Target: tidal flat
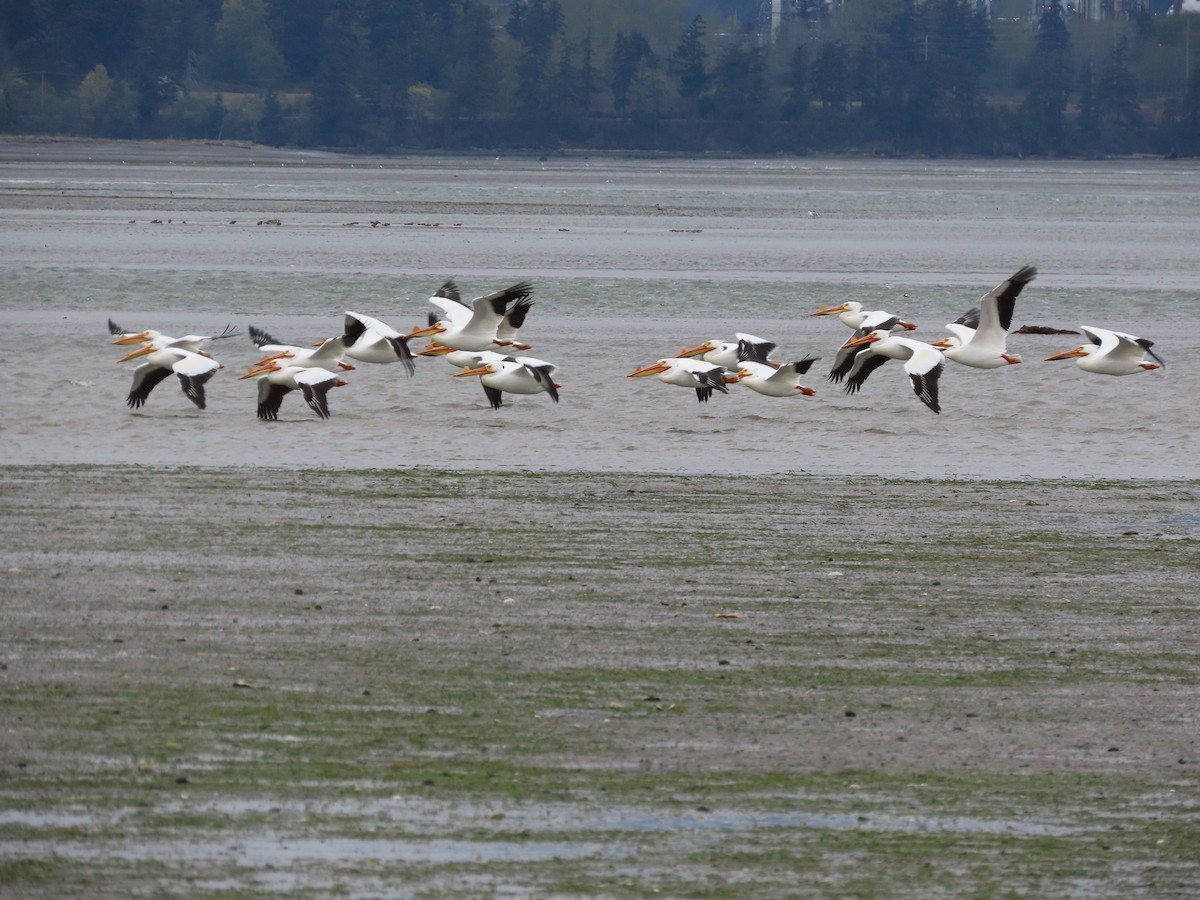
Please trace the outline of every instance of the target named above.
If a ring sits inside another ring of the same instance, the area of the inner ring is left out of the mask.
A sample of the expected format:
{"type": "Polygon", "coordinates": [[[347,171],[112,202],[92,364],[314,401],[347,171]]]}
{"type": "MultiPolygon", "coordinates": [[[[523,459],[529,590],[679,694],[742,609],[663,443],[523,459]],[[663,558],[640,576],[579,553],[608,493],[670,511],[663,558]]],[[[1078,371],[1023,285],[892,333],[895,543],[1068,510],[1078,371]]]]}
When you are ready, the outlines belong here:
{"type": "Polygon", "coordinates": [[[1199,481],[978,481],[555,473],[29,465],[0,468],[0,883],[11,897],[247,896],[536,897],[1186,897],[1200,892],[1199,481]]]}

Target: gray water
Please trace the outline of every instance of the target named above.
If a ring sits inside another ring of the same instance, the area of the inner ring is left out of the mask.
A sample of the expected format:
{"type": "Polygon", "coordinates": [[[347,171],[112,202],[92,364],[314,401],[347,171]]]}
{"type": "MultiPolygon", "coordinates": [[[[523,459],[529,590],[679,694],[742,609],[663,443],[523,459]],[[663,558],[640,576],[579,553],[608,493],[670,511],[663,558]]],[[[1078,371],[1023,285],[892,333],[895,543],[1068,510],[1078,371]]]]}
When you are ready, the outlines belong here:
{"type": "Polygon", "coordinates": [[[607,471],[992,478],[1195,478],[1200,296],[1200,167],[1190,161],[1000,162],[849,159],[696,160],[365,158],[232,147],[0,143],[0,341],[6,463],[108,463],[607,471]],[[428,294],[449,277],[470,297],[522,280],[533,281],[536,301],[522,335],[537,356],[560,365],[561,401],[521,395],[494,413],[474,379],[455,379],[444,360],[421,360],[412,379],[395,366],[360,365],[330,397],[333,419],[320,422],[295,394],[285,399],[280,422],[257,421],[254,383],[236,378],[259,354],[245,336],[213,347],[224,368],[208,385],[208,410],[199,411],[167,380],[139,412],[125,408],[132,364],[118,365],[105,322],[178,334],[254,324],[287,341],[308,342],[337,333],[344,309],[373,314],[403,331],[425,321],[428,294]],[[1043,357],[1081,342],[1075,336],[1013,335],[1008,346],[1027,362],[987,372],[946,364],[940,417],[922,407],[897,363],[878,369],[858,395],[848,396],[823,377],[848,330],[834,319],[807,317],[816,308],[852,299],[902,314],[921,326],[913,336],[931,341],[985,292],[1027,262],[1041,273],[1019,298],[1014,325],[1102,326],[1152,338],[1168,369],[1120,378],[1097,376],[1043,357]],[[625,376],[637,367],[709,338],[730,338],[738,330],[775,340],[778,358],[823,357],[807,377],[817,397],[779,400],[737,388],[701,406],[691,391],[625,376]]]}

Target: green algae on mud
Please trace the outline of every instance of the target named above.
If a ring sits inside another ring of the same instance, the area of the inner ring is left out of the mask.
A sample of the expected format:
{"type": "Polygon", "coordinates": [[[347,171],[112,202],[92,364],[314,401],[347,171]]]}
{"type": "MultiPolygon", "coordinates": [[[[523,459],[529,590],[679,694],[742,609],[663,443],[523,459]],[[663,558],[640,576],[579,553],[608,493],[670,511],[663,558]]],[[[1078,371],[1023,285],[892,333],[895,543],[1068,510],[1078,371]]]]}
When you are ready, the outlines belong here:
{"type": "Polygon", "coordinates": [[[1200,888],[1196,734],[1197,483],[951,482],[592,474],[15,467],[0,469],[3,490],[0,871],[25,896],[130,894],[188,882],[247,893],[474,896],[499,890],[564,895],[791,896],[802,874],[807,893],[832,896],[1001,896],[1014,893],[1158,896],[1200,888]]]}

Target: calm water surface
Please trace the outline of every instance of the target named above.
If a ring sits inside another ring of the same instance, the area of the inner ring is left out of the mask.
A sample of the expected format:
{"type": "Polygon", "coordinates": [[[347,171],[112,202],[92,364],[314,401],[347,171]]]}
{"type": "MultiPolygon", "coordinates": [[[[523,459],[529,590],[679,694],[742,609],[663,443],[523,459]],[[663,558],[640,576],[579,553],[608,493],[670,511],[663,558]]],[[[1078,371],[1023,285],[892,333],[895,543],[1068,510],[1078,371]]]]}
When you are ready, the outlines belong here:
{"type": "Polygon", "coordinates": [[[750,474],[782,472],[910,477],[1196,477],[1200,278],[1200,167],[1189,161],[1027,162],[845,160],[377,159],[232,148],[0,143],[0,244],[5,462],[553,469],[750,474]],[[306,342],[335,334],[344,309],[370,313],[404,330],[425,320],[428,294],[449,277],[471,297],[526,278],[534,283],[536,304],[523,333],[536,355],[560,365],[561,402],[522,396],[493,413],[475,380],[455,379],[445,361],[423,359],[411,380],[395,366],[360,366],[330,398],[335,417],[322,423],[293,394],[276,424],[256,421],[254,383],[236,378],[259,354],[245,336],[215,346],[226,368],[208,384],[208,410],[196,410],[171,382],[163,382],[140,412],[124,407],[131,374],[106,334],[109,316],[126,328],[213,334],[227,323],[262,326],[284,340],[306,342]],[[1167,371],[1120,378],[1096,376],[1042,358],[1079,342],[1071,336],[1015,335],[1008,346],[1027,363],[989,372],[949,364],[941,383],[942,416],[926,411],[896,363],[877,370],[859,394],[849,397],[823,377],[847,330],[833,318],[808,318],[815,308],[851,299],[904,314],[921,325],[915,336],[931,341],[986,291],[1026,262],[1039,266],[1040,276],[1019,298],[1015,323],[1072,328],[1088,323],[1150,337],[1169,365],[1167,371]],[[817,397],[779,401],[736,388],[702,406],[690,391],[624,376],[635,368],[709,338],[730,338],[738,330],[774,339],[783,358],[823,355],[808,379],[817,397]]]}

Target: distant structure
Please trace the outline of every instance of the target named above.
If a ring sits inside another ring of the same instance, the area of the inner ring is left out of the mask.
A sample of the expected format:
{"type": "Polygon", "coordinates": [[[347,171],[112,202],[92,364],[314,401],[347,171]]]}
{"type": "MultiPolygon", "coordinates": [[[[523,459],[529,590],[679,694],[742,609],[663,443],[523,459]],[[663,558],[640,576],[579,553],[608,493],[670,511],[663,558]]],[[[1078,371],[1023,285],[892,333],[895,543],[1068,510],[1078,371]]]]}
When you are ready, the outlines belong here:
{"type": "MultiPolygon", "coordinates": [[[[1098,21],[1129,20],[1148,13],[1155,15],[1166,13],[1180,14],[1188,4],[1188,0],[1061,0],[1066,17],[1098,21]]],[[[823,5],[829,9],[855,3],[861,0],[761,0],[758,17],[758,29],[761,41],[769,45],[775,42],[784,23],[805,18],[805,14],[812,15],[814,9],[823,5]]],[[[1030,0],[1028,17],[1030,22],[1036,23],[1048,6],[1048,0],[1030,0]]],[[[976,8],[991,18],[993,14],[993,0],[975,0],[976,8]]],[[[1200,0],[1190,0],[1199,5],[1200,0]]],[[[926,0],[915,0],[919,4],[926,0]]]]}
{"type": "MultiPolygon", "coordinates": [[[[1173,0],[1168,3],[1158,3],[1158,10],[1150,0],[1063,0],[1063,9],[1067,18],[1077,18],[1097,21],[1130,20],[1146,13],[1162,13],[1168,11],[1173,0]]],[[[1031,0],[1030,9],[1030,21],[1037,22],[1048,7],[1046,0],[1031,0]]]]}
{"type": "Polygon", "coordinates": [[[762,0],[758,17],[759,34],[764,43],[774,43],[784,22],[803,18],[806,5],[810,15],[814,8],[823,5],[829,8],[840,7],[847,0],[762,0]]]}

